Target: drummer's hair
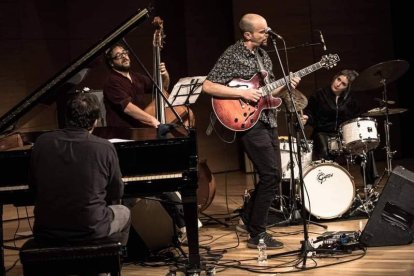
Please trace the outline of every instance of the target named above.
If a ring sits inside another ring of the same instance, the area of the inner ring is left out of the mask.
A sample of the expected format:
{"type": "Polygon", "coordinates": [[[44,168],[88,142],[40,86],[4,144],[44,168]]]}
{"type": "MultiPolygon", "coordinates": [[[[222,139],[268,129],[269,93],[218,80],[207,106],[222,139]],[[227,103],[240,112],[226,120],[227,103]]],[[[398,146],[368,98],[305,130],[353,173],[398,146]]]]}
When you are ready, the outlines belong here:
{"type": "Polygon", "coordinates": [[[346,100],[350,94],[351,86],[354,80],[358,77],[359,73],[357,71],[348,69],[343,69],[334,76],[333,79],[334,80],[338,77],[342,75],[347,77],[348,81],[348,86],[346,90],[345,91],[344,100],[346,100]]]}
{"type": "Polygon", "coordinates": [[[353,84],[351,83],[357,78],[359,74],[358,72],[354,70],[345,69],[341,71],[338,73],[338,77],[339,75],[343,75],[347,77],[349,82],[349,84],[353,84]]]}

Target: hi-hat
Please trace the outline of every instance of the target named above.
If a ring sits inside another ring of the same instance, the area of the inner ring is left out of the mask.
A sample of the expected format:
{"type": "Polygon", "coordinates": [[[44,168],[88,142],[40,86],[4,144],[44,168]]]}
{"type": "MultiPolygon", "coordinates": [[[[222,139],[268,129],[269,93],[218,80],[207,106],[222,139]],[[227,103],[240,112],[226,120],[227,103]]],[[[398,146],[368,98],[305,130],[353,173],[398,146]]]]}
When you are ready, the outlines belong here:
{"type": "MultiPolygon", "coordinates": [[[[386,108],[384,107],[380,108],[376,108],[372,109],[367,112],[362,114],[362,116],[385,116],[386,114],[386,108]]],[[[389,107],[388,111],[388,115],[397,114],[399,114],[407,111],[409,109],[403,108],[394,108],[390,109],[389,107]]]]}
{"type": "Polygon", "coordinates": [[[384,85],[384,84],[388,84],[394,81],[404,74],[408,70],[409,66],[408,62],[404,60],[392,60],[380,63],[379,63],[368,68],[363,71],[356,79],[352,84],[352,90],[357,91],[362,91],[375,89],[380,87],[384,85]]]}
{"type": "MultiPolygon", "coordinates": [[[[297,111],[301,111],[302,110],[307,106],[308,102],[308,100],[305,95],[298,90],[293,88],[292,93],[292,97],[295,103],[295,104],[297,111]]],[[[294,109],[289,95],[287,91],[280,96],[282,99],[284,103],[282,106],[282,111],[286,111],[286,105],[290,112],[294,112],[294,109]]]]}

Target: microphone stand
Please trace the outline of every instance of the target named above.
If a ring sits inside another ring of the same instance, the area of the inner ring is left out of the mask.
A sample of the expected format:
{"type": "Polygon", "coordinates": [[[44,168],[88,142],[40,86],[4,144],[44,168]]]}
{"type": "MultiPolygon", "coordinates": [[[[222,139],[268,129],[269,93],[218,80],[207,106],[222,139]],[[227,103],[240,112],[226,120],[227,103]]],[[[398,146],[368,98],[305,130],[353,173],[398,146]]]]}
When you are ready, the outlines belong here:
{"type": "MultiPolygon", "coordinates": [[[[306,264],[308,255],[308,252],[317,251],[313,247],[309,241],[309,238],[306,219],[304,219],[306,216],[304,200],[305,200],[304,191],[304,186],[302,169],[301,162],[301,152],[299,147],[297,146],[298,161],[299,179],[301,198],[302,207],[301,212],[303,225],[304,235],[304,239],[302,242],[301,249],[272,255],[267,258],[271,258],[286,255],[290,255],[293,253],[300,253],[303,259],[302,268],[306,268],[306,264]]],[[[278,51],[277,50],[276,41],[273,36],[269,36],[271,39],[282,71],[284,78],[285,82],[292,105],[296,116],[297,124],[298,125],[302,135],[302,137],[306,137],[303,125],[301,121],[298,113],[296,107],[293,97],[289,79],[286,74],[278,51]]],[[[289,134],[290,161],[291,174],[294,178],[293,165],[293,159],[291,139],[289,134]]],[[[310,152],[310,148],[306,138],[304,139],[306,151],[310,152]]],[[[298,146],[300,136],[297,130],[297,144],[298,146]]],[[[321,226],[326,229],[328,226],[321,226]]]]}
{"type": "Polygon", "coordinates": [[[315,43],[312,43],[307,42],[297,45],[284,48],[278,49],[276,50],[278,51],[271,49],[273,50],[266,51],[269,53],[273,52],[282,51],[293,50],[293,49],[309,47],[314,46],[321,45],[323,44],[319,42],[315,43]]]}
{"type": "Polygon", "coordinates": [[[179,122],[181,126],[183,126],[190,135],[190,133],[189,127],[187,127],[184,123],[182,119],[168,100],[168,98],[163,94],[161,89],[150,74],[141,61],[130,46],[129,45],[125,39],[124,37],[122,40],[123,42],[134,56],[138,62],[140,66],[151,80],[155,87],[156,92],[162,97],[164,101],[172,111],[175,116],[179,122]]]}

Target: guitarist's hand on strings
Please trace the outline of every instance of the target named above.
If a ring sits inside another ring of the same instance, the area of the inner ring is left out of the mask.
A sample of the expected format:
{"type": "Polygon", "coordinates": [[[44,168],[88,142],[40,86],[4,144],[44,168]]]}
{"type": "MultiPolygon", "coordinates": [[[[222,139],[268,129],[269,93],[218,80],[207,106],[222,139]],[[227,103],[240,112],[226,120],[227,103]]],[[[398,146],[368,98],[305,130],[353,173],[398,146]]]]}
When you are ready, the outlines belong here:
{"type": "Polygon", "coordinates": [[[241,92],[241,98],[242,98],[247,101],[253,102],[257,102],[260,98],[262,95],[260,91],[256,89],[248,88],[250,89],[239,89],[236,91],[241,92]]]}

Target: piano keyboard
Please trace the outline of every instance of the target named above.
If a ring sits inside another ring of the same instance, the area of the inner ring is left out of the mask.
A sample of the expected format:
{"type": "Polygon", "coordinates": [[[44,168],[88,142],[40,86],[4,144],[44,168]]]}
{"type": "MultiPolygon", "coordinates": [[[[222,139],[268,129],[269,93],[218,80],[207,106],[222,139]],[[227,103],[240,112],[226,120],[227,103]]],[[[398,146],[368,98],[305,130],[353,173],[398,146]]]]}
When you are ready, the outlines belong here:
{"type": "Polygon", "coordinates": [[[179,179],[183,177],[182,173],[173,173],[169,174],[165,174],[149,175],[141,175],[137,176],[123,177],[122,179],[126,186],[129,182],[151,181],[155,180],[174,179],[179,179]]]}
{"type": "Polygon", "coordinates": [[[16,185],[14,186],[1,186],[0,188],[0,192],[7,191],[13,191],[24,190],[28,190],[29,188],[29,186],[27,185],[16,185]]]}

